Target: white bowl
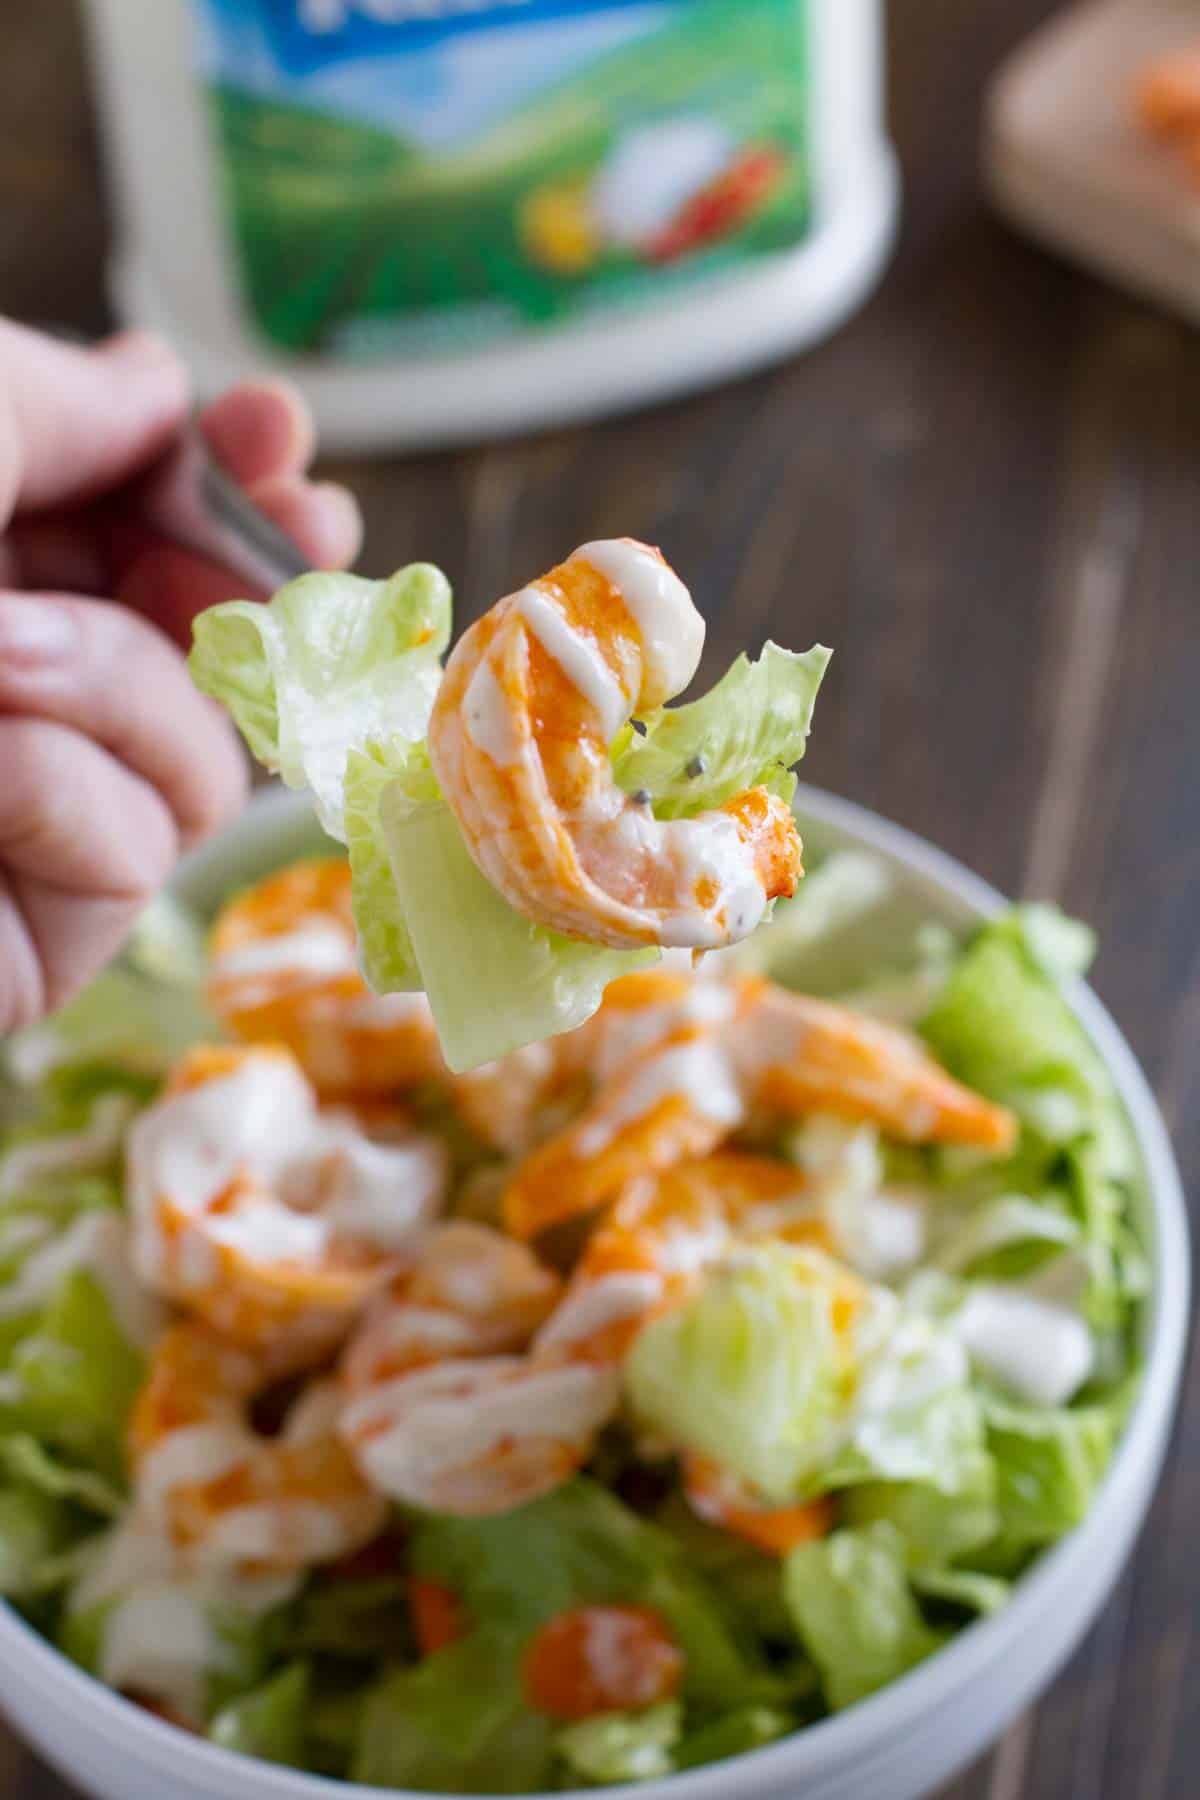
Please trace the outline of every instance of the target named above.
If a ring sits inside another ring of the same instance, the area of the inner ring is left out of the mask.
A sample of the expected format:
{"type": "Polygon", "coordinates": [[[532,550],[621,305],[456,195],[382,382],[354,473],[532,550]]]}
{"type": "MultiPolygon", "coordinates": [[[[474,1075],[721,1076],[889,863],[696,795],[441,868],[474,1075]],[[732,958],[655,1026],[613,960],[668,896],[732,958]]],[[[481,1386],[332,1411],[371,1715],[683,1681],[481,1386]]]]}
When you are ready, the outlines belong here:
{"type": "MultiPolygon", "coordinates": [[[[1153,1292],[1144,1317],[1145,1379],[1129,1425],[1087,1520],[1033,1567],[1004,1611],[965,1630],[943,1651],[886,1690],[845,1712],[752,1755],[668,1779],[611,1791],[632,1800],[792,1800],[917,1800],[981,1752],[1052,1678],[1092,1622],[1118,1577],[1146,1511],[1161,1463],[1180,1370],[1187,1322],[1189,1256],[1185,1209],[1176,1166],[1160,1114],[1129,1048],[1097,998],[1081,983],[1072,1002],[1123,1097],[1140,1149],[1144,1181],[1137,1202],[1153,1269],[1153,1292]]],[[[103,1800],[349,1800],[395,1800],[395,1793],[345,1785],[244,1759],[179,1732],[85,1676],[8,1610],[0,1606],[0,1701],[16,1725],[62,1773],[103,1800]]],[[[797,805],[810,848],[863,847],[881,856],[894,872],[898,895],[887,929],[907,932],[918,919],[935,918],[960,931],[1003,907],[1001,897],[945,855],[861,809],[805,788],[797,805]]],[[[312,848],[316,830],[302,800],[271,791],[259,796],[239,824],[190,859],[178,876],[177,891],[197,905],[212,906],[226,890],[312,848]]]]}

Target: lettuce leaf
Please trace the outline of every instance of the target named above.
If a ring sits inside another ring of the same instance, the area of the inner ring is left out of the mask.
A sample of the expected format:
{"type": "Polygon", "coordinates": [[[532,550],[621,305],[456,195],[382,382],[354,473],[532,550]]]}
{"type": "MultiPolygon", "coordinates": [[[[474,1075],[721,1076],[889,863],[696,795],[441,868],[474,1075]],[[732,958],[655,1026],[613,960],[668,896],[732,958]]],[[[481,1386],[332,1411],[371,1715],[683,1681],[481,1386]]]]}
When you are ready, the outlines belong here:
{"type": "Polygon", "coordinates": [[[701,1452],[727,1469],[772,1503],[782,1505],[798,1497],[803,1479],[811,1470],[814,1451],[831,1433],[843,1404],[832,1292],[824,1282],[804,1278],[805,1256],[776,1248],[757,1252],[715,1272],[686,1303],[651,1321],[641,1332],[625,1365],[626,1388],[637,1418],[672,1445],[701,1452]]]}
{"type": "Polygon", "coordinates": [[[759,1706],[738,1708],[687,1733],[675,1749],[673,1758],[675,1770],[681,1771],[738,1756],[763,1747],[792,1731],[797,1722],[795,1717],[779,1709],[759,1706]]]}
{"type": "Polygon", "coordinates": [[[682,1734],[683,1711],[679,1703],[668,1701],[639,1712],[602,1714],[559,1729],[555,1747],[572,1775],[588,1783],[602,1784],[655,1779],[671,1773],[675,1767],[672,1753],[682,1734]]]}
{"type": "Polygon", "coordinates": [[[553,1772],[555,1726],[525,1704],[519,1680],[519,1649],[510,1630],[484,1627],[412,1667],[399,1667],[388,1672],[371,1694],[364,1709],[350,1779],[363,1784],[442,1793],[524,1794],[547,1789],[553,1772]]]}
{"type": "Polygon", "coordinates": [[[631,1511],[615,1495],[581,1476],[540,1499],[508,1514],[475,1520],[430,1515],[416,1525],[410,1545],[413,1570],[442,1582],[461,1598],[470,1617],[482,1627],[508,1630],[523,1639],[560,1612],[585,1604],[640,1603],[661,1615],[686,1657],[685,1696],[696,1705],[719,1708],[777,1700],[781,1683],[769,1673],[759,1651],[700,1573],[691,1567],[669,1536],[631,1511]]]}
{"type": "Polygon", "coordinates": [[[13,1600],[41,1591],[45,1570],[76,1534],[68,1510],[60,1500],[25,1485],[0,1486],[0,1595],[13,1600]]]}
{"type": "Polygon", "coordinates": [[[89,1272],[78,1270],[66,1276],[34,1329],[17,1343],[9,1360],[4,1397],[0,1402],[0,1430],[26,1432],[53,1449],[63,1451],[114,1484],[124,1484],[124,1428],[144,1374],[144,1361],[117,1324],[108,1298],[89,1272]]]}
{"type": "Polygon", "coordinates": [[[266,605],[237,600],[208,610],[196,619],[190,669],[196,685],[228,707],[256,758],[293,788],[311,788],[324,829],[343,841],[343,785],[348,750],[391,735],[413,741],[422,738],[440,679],[440,659],[451,634],[451,593],[444,576],[429,564],[413,564],[379,583],[344,574],[313,573],[289,583],[266,605]]]}
{"type": "Polygon", "coordinates": [[[211,1722],[208,1733],[210,1740],[222,1748],[271,1762],[297,1768],[306,1768],[306,1725],[312,1694],[312,1678],[308,1665],[296,1661],[272,1676],[269,1680],[221,1708],[211,1722]]]}
{"type": "Polygon", "coordinates": [[[654,713],[646,718],[644,735],[631,735],[614,760],[616,779],[626,792],[647,791],[658,818],[681,818],[721,805],[746,788],[763,785],[790,802],[796,788],[791,766],[803,758],[817,693],[833,652],[819,645],[804,653],[792,653],[768,641],[756,662],[742,654],[710,692],[692,702],[654,713]]]}
{"type": "MultiPolygon", "coordinates": [[[[657,960],[657,951],[614,950],[569,939],[535,924],[512,908],[475,867],[450,808],[441,801],[413,804],[401,783],[393,783],[382,795],[380,818],[402,917],[448,1065],[457,1073],[498,1058],[513,1048],[573,1029],[597,1010],[606,986],[620,975],[657,960]]],[[[382,970],[377,958],[373,972],[387,974],[390,969],[407,980],[407,968],[398,958],[382,970]]]]}
{"type": "Polygon", "coordinates": [[[1084,1519],[1108,1464],[1123,1417],[1125,1396],[1119,1394],[1110,1404],[1048,1409],[1018,1406],[992,1397],[985,1404],[988,1446],[996,1469],[996,1499],[1002,1543],[1016,1551],[1052,1544],[1084,1519]]]}
{"type": "Polygon", "coordinates": [[[886,1524],[880,1523],[858,1530],[839,1529],[826,1539],[799,1547],[788,1554],[784,1584],[798,1633],[820,1671],[828,1705],[838,1711],[889,1684],[939,1648],[945,1638],[926,1624],[910,1588],[902,1539],[886,1524]]]}

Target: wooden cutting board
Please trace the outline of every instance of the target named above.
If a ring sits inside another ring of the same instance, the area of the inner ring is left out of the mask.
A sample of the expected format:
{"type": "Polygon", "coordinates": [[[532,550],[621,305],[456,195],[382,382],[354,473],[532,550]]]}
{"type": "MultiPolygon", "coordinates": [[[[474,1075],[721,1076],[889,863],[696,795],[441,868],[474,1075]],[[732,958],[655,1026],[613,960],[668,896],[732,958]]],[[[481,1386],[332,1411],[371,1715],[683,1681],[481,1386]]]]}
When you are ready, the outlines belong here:
{"type": "Polygon", "coordinates": [[[989,95],[984,144],[986,174],[994,201],[1013,223],[1048,245],[1145,297],[1154,298],[1200,324],[1200,178],[1165,146],[1152,140],[1138,127],[1131,98],[1138,71],[1160,54],[1189,45],[1200,46],[1199,0],[1093,0],[1056,18],[1016,53],[997,75],[989,95]]]}

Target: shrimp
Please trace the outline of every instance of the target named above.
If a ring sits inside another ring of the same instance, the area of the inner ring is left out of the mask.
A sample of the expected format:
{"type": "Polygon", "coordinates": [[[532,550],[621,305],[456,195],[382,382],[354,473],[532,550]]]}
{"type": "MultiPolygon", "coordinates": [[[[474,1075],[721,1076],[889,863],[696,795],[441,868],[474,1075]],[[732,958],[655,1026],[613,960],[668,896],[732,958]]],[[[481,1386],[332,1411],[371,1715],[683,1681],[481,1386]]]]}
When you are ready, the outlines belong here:
{"type": "Polygon", "coordinates": [[[345,1352],[341,1372],[351,1394],[449,1356],[464,1357],[522,1349],[561,1297],[559,1279],[525,1246],[484,1225],[456,1219],[431,1231],[409,1268],[393,1278],[386,1291],[378,1296],[345,1352]]]}
{"type": "Polygon", "coordinates": [[[440,1205],[446,1178],[446,1152],[432,1139],[416,1138],[393,1145],[371,1143],[349,1120],[320,1114],[313,1091],[287,1050],[261,1047],[193,1049],[176,1071],[163,1097],[138,1117],[128,1134],[127,1165],[134,1264],[140,1279],[156,1292],[184,1306],[243,1348],[271,1353],[282,1366],[301,1367],[334,1347],[413,1245],[440,1205]]]}
{"type": "Polygon", "coordinates": [[[1015,1116],[954,1080],[914,1036],[842,1006],[760,983],[750,1003],[743,1006],[725,1034],[725,1045],[746,1102],[771,1115],[791,1118],[817,1112],[878,1125],[885,1133],[906,1142],[968,1145],[1000,1153],[1012,1149],[1017,1131],[1015,1116]]]}
{"type": "Polygon", "coordinates": [[[619,1008],[598,1015],[589,1041],[599,1069],[610,1072],[580,1116],[521,1161],[504,1192],[504,1220],[515,1235],[528,1237],[613,1200],[631,1177],[709,1153],[754,1113],[789,1119],[817,1112],[873,1123],[903,1141],[960,1143],[1003,1152],[1015,1141],[1016,1123],[1011,1114],[955,1082],[913,1037],[839,1006],[787,992],[757,978],[703,984],[664,976],[684,983],[669,1005],[659,1003],[653,1028],[635,1013],[622,1034],[619,1008]]]}
{"type": "Polygon", "coordinates": [[[197,1565],[242,1565],[253,1571],[299,1571],[352,1554],[378,1535],[386,1522],[387,1502],[365,1482],[334,1430],[341,1400],[333,1382],[314,1382],[292,1406],[277,1437],[264,1437],[250,1424],[249,1405],[273,1378],[268,1364],[218,1337],[205,1326],[189,1323],[173,1327],[159,1342],[130,1420],[129,1445],[137,1510],[197,1565]]]}
{"type": "Polygon", "coordinates": [[[346,1400],[339,1427],[344,1442],[368,1480],[378,1489],[415,1505],[466,1516],[509,1511],[568,1478],[583,1462],[597,1431],[617,1407],[619,1381],[614,1369],[517,1354],[558,1299],[559,1283],[526,1248],[485,1227],[457,1221],[432,1236],[423,1257],[373,1309],[345,1353],[341,1371],[346,1400]]]}
{"type": "Polygon", "coordinates": [[[699,663],[705,627],[686,589],[657,551],[630,539],[590,543],[524,590],[501,600],[463,636],[450,657],[430,721],[427,740],[436,775],[479,869],[518,911],[552,929],[619,948],[658,944],[708,949],[738,941],[758,927],[772,898],[792,895],[802,872],[799,840],[790,808],[760,787],[736,795],[722,808],[684,820],[658,821],[646,796],[627,796],[613,780],[609,745],[632,715],[655,709],[688,685],[699,663]]]}
{"type": "Polygon", "coordinates": [[[313,859],[287,867],[233,900],[219,915],[211,935],[207,996],[214,1013],[241,1041],[285,1043],[323,1096],[391,1094],[441,1074],[443,1067],[430,1009],[424,994],[374,995],[359,974],[348,865],[341,859],[313,859]]]}
{"type": "Polygon", "coordinates": [[[505,1192],[503,1206],[507,1228],[519,1237],[533,1237],[560,1221],[586,1213],[613,1199],[632,1177],[707,1153],[741,1122],[745,1110],[719,1037],[740,1002],[738,992],[729,984],[699,984],[685,977],[652,971],[653,984],[635,975],[624,979],[638,985],[610,1002],[584,1030],[600,1082],[590,1103],[577,1118],[522,1160],[505,1192]],[[649,995],[654,1003],[638,1006],[624,1002],[649,995]]]}
{"type": "Polygon", "coordinates": [[[826,1250],[833,1246],[817,1197],[804,1173],[786,1162],[743,1152],[723,1151],[631,1182],[590,1239],[571,1277],[565,1297],[536,1338],[533,1348],[593,1360],[621,1362],[647,1320],[686,1299],[706,1272],[742,1241],[765,1235],[826,1250]]]}

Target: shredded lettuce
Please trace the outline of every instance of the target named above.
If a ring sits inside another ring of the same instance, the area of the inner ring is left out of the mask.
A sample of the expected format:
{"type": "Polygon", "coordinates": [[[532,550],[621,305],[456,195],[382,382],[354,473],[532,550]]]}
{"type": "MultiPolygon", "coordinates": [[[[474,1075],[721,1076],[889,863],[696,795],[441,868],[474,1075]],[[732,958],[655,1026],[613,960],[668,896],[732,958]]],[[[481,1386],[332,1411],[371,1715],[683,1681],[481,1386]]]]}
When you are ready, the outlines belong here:
{"type": "Polygon", "coordinates": [[[344,574],[313,573],[289,583],[266,605],[236,600],[211,609],[196,618],[190,668],[196,686],[226,704],[256,757],[292,787],[311,789],[322,824],[335,838],[344,839],[343,788],[348,750],[384,738],[421,739],[440,681],[440,659],[451,634],[451,593],[443,574],[429,564],[413,564],[379,583],[344,574]]]}
{"type": "Polygon", "coordinates": [[[787,1734],[798,1723],[795,1716],[779,1709],[759,1706],[738,1708],[687,1733],[675,1749],[673,1759],[675,1770],[681,1771],[720,1761],[761,1748],[787,1734]]]}
{"type": "Polygon", "coordinates": [[[685,1696],[696,1705],[723,1708],[778,1699],[780,1683],[769,1673],[760,1652],[701,1573],[689,1566],[677,1543],[594,1482],[579,1477],[531,1504],[508,1514],[475,1520],[430,1515],[417,1524],[411,1542],[411,1561],[416,1572],[439,1580],[461,1598],[472,1620],[526,1634],[565,1610],[584,1604],[640,1603],[660,1614],[686,1657],[685,1696]]]}
{"type": "Polygon", "coordinates": [[[683,1732],[683,1708],[676,1702],[668,1701],[639,1712],[598,1715],[560,1729],[555,1745],[571,1774],[589,1783],[612,1783],[653,1779],[670,1774],[675,1766],[672,1754],[683,1732]]]}
{"type": "Polygon", "coordinates": [[[362,1715],[358,1748],[351,1767],[351,1779],[364,1784],[441,1793],[487,1792],[491,1794],[530,1793],[549,1787],[554,1767],[554,1725],[526,1705],[519,1680],[519,1649],[510,1630],[482,1628],[411,1667],[400,1666],[388,1672],[369,1696],[362,1715]]]}
{"type": "Polygon", "coordinates": [[[306,1729],[312,1689],[312,1675],[308,1665],[298,1662],[286,1666],[268,1680],[218,1711],[209,1728],[209,1738],[220,1747],[271,1762],[298,1768],[306,1767],[306,1729]]]}
{"type": "Polygon", "coordinates": [[[19,1600],[40,1591],[44,1584],[44,1574],[74,1536],[70,1513],[61,1500],[33,1487],[15,1484],[0,1487],[0,1596],[19,1600]]]}
{"type": "Polygon", "coordinates": [[[785,1577],[786,1592],[799,1634],[820,1672],[829,1707],[838,1711],[889,1684],[939,1648],[945,1637],[927,1625],[910,1588],[903,1541],[887,1524],[879,1523],[857,1530],[842,1529],[823,1540],[802,1546],[788,1554],[785,1577]]]}
{"type": "Polygon", "coordinates": [[[0,1434],[28,1435],[119,1487],[124,1483],[124,1428],[143,1375],[143,1360],[116,1322],[107,1296],[89,1272],[78,1270],[66,1276],[34,1328],[18,1340],[9,1356],[0,1403],[0,1434]]]}
{"type": "Polygon", "coordinates": [[[776,1247],[749,1254],[717,1272],[683,1305],[652,1321],[639,1335],[625,1368],[626,1387],[635,1415],[670,1444],[699,1451],[742,1479],[767,1500],[780,1506],[796,1498],[815,1452],[833,1430],[843,1401],[841,1356],[835,1324],[833,1289],[822,1277],[821,1259],[776,1247]]]}
{"type": "Polygon", "coordinates": [[[992,1397],[986,1403],[987,1437],[996,1472],[996,1498],[1000,1523],[999,1536],[1005,1547],[1017,1552],[1053,1543],[1084,1520],[1109,1461],[1127,1398],[1121,1392],[1107,1404],[1048,1409],[1018,1406],[992,1397]]]}
{"type": "Polygon", "coordinates": [[[817,694],[833,652],[821,645],[797,654],[768,642],[756,662],[741,654],[711,691],[693,702],[658,711],[646,718],[644,735],[631,735],[615,758],[615,776],[626,792],[648,791],[657,818],[679,818],[722,805],[747,787],[766,786],[789,802],[796,790],[792,766],[803,758],[817,694]]]}
{"type": "Polygon", "coordinates": [[[614,950],[569,939],[535,924],[510,907],[478,870],[467,849],[454,816],[444,802],[414,805],[398,783],[383,794],[380,816],[401,911],[447,1064],[457,1073],[498,1058],[510,1050],[574,1028],[594,1013],[608,984],[622,974],[656,960],[658,952],[614,950]]]}

